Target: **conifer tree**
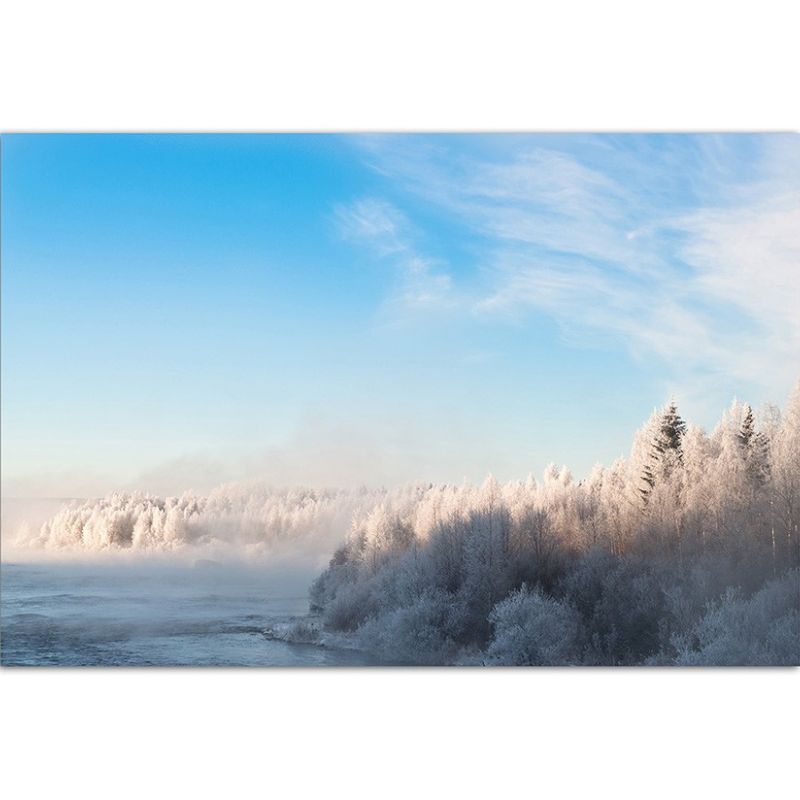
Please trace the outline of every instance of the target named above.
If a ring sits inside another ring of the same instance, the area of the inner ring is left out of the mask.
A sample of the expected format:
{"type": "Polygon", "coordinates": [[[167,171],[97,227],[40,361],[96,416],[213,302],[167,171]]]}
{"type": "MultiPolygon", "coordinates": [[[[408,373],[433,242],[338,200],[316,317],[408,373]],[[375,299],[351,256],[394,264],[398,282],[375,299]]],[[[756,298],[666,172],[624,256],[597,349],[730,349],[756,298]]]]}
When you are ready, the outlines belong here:
{"type": "Polygon", "coordinates": [[[748,450],[755,434],[755,426],[753,412],[749,404],[745,404],[743,417],[737,437],[740,444],[745,450],[748,450]]]}
{"type": "Polygon", "coordinates": [[[765,434],[756,430],[752,408],[747,403],[744,408],[744,415],[736,438],[740,446],[748,475],[754,485],[761,486],[769,479],[769,441],[765,434]]]}
{"type": "Polygon", "coordinates": [[[654,449],[658,455],[663,457],[671,453],[677,458],[678,462],[682,462],[682,439],[686,431],[686,424],[679,414],[675,402],[671,401],[665,409],[662,415],[659,433],[654,444],[654,449]]]}
{"type": "Polygon", "coordinates": [[[651,444],[649,460],[643,465],[641,477],[642,486],[639,490],[645,505],[657,483],[669,477],[676,466],[682,464],[682,440],[686,430],[686,422],[680,417],[674,400],[670,402],[661,413],[657,423],[651,444]]]}

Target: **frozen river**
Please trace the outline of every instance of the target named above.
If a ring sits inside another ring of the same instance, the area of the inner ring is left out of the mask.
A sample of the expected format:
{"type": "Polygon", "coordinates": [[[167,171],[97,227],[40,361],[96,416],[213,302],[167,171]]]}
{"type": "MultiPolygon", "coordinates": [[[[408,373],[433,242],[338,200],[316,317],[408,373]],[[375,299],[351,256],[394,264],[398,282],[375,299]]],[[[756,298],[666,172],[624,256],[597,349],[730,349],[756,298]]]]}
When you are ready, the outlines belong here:
{"type": "Polygon", "coordinates": [[[307,614],[306,581],[276,576],[264,570],[199,561],[185,566],[170,564],[115,564],[3,563],[1,572],[2,620],[0,651],[3,665],[70,666],[104,665],[125,666],[351,666],[369,663],[363,655],[349,650],[286,643],[265,638],[264,628],[307,614]]]}

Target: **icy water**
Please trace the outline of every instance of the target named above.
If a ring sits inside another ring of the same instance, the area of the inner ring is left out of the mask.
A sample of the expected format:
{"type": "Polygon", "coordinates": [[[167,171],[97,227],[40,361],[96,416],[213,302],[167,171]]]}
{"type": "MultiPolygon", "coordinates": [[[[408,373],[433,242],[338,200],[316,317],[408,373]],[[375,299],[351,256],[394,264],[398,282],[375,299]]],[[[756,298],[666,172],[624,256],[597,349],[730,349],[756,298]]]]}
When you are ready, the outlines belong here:
{"type": "Polygon", "coordinates": [[[291,644],[267,639],[262,631],[270,625],[307,614],[308,600],[299,587],[258,570],[229,568],[201,561],[187,566],[120,566],[101,564],[6,563],[0,567],[1,624],[0,629],[0,659],[3,665],[70,666],[356,666],[369,664],[365,656],[350,650],[291,644]]]}

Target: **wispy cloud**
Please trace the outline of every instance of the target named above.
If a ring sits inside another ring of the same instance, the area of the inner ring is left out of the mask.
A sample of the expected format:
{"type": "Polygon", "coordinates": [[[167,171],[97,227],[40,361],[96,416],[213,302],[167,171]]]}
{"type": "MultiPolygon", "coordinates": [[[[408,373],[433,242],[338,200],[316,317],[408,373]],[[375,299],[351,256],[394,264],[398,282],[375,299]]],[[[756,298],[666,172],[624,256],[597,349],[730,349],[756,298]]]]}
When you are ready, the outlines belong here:
{"type": "Polygon", "coordinates": [[[336,207],[335,216],[341,233],[345,238],[368,244],[381,256],[407,252],[409,247],[406,237],[408,221],[397,209],[387,202],[374,198],[363,198],[348,204],[343,204],[336,207]]]}
{"type": "Polygon", "coordinates": [[[418,252],[414,244],[412,227],[408,220],[395,206],[380,198],[363,198],[348,204],[336,206],[335,215],[340,232],[345,238],[368,246],[378,257],[389,260],[396,271],[397,281],[390,303],[397,309],[409,310],[420,309],[443,309],[452,307],[455,303],[452,279],[440,263],[418,252]]]}
{"type": "Polygon", "coordinates": [[[463,147],[449,149],[444,143],[376,137],[366,143],[366,158],[397,185],[481,236],[481,253],[471,270],[458,270],[460,287],[448,275],[447,296],[467,312],[503,319],[544,312],[557,320],[570,340],[590,342],[600,335],[620,338],[632,353],[661,359],[677,374],[695,373],[692,380],[720,374],[764,385],[788,387],[800,362],[800,136],[727,137],[701,136],[680,138],[598,137],[570,149],[567,136],[561,150],[551,141],[536,147],[531,137],[502,144],[495,152],[466,153],[463,147]]]}
{"type": "MultiPolygon", "coordinates": [[[[800,213],[800,191],[784,193],[776,186],[776,192],[764,200],[739,207],[701,209],[680,221],[688,240],[680,253],[693,270],[691,285],[694,292],[736,315],[739,335],[732,338],[729,353],[730,366],[744,376],[762,373],[786,373],[787,367],[800,368],[800,213]]],[[[730,331],[720,319],[714,327],[714,334],[730,331]]]]}

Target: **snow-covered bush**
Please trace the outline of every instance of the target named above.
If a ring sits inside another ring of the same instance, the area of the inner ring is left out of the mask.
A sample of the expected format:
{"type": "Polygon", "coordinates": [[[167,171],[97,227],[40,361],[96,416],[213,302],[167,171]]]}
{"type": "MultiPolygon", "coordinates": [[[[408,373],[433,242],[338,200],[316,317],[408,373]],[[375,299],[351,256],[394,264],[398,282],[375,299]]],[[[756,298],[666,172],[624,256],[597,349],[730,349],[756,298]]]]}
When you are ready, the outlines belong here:
{"type": "Polygon", "coordinates": [[[738,591],[731,589],[718,601],[710,604],[706,613],[691,630],[675,662],[682,665],[800,665],[800,571],[794,570],[779,580],[770,582],[750,598],[742,597],[738,591]]]}
{"type": "Polygon", "coordinates": [[[360,630],[359,640],[366,649],[378,655],[383,661],[397,664],[440,665],[453,663],[459,651],[458,639],[463,625],[463,607],[456,598],[437,589],[425,593],[411,604],[383,612],[370,619],[360,630]]]}
{"type": "Polygon", "coordinates": [[[580,617],[576,610],[568,604],[523,586],[494,607],[489,618],[494,630],[494,636],[486,652],[486,663],[501,665],[539,665],[556,666],[580,663],[580,617]]]}

